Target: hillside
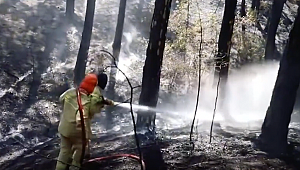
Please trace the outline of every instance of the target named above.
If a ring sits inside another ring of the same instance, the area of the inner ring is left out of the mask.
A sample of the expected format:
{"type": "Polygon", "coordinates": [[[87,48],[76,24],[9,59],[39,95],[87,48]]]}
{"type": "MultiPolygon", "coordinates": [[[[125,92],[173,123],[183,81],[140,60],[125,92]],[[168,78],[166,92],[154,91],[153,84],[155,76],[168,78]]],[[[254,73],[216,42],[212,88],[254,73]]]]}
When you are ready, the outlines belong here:
{"type": "MultiPolygon", "coordinates": [[[[255,147],[255,141],[260,131],[260,127],[270,100],[278,68],[278,62],[267,64],[261,62],[264,52],[264,32],[253,23],[251,16],[244,21],[237,17],[235,27],[232,54],[231,86],[229,103],[232,116],[240,121],[234,123],[225,121],[221,111],[217,113],[212,144],[209,144],[209,129],[212,116],[216,89],[211,88],[211,75],[213,68],[213,59],[216,48],[224,7],[223,1],[205,0],[190,0],[188,32],[184,32],[185,28],[179,26],[185,24],[187,1],[178,2],[174,1],[169,23],[168,41],[166,47],[158,108],[173,114],[157,114],[157,145],[142,144],[144,150],[153,150],[158,158],[163,157],[167,169],[297,169],[300,165],[300,142],[299,109],[294,111],[289,138],[297,150],[283,159],[269,158],[255,147]],[[197,85],[197,61],[200,36],[199,27],[203,26],[202,77],[202,85],[200,101],[200,111],[198,111],[195,147],[193,154],[190,154],[189,134],[192,117],[194,113],[197,85]],[[246,47],[241,45],[241,23],[246,23],[246,47]],[[183,45],[186,51],[182,52],[183,45]]],[[[64,17],[65,1],[53,0],[0,0],[0,106],[0,151],[0,170],[54,169],[55,161],[46,157],[57,158],[59,146],[57,128],[61,106],[58,102],[58,96],[72,85],[73,72],[80,42],[85,12],[86,1],[76,0],[75,19],[73,23],[67,23],[64,17]]],[[[141,84],[143,67],[149,35],[149,30],[154,4],[154,0],[132,0],[127,2],[120,66],[135,87],[141,84]]],[[[116,153],[137,153],[133,135],[132,124],[128,109],[116,107],[112,125],[107,123],[105,113],[97,116],[92,124],[95,137],[92,142],[92,157],[104,156],[116,153]]],[[[93,32],[88,62],[88,70],[106,66],[107,56],[100,53],[101,48],[110,51],[115,31],[119,1],[115,0],[97,0],[93,32]]],[[[276,43],[280,54],[283,50],[297,10],[297,5],[292,1],[288,1],[284,8],[282,19],[277,32],[276,43]]],[[[138,169],[138,163],[126,159],[88,165],[104,169],[138,169]]],[[[118,73],[116,89],[119,103],[129,99],[130,88],[122,75],[118,73]]],[[[271,2],[263,1],[259,22],[262,28],[266,26],[268,12],[271,2]]],[[[138,87],[134,92],[134,104],[138,101],[140,90],[138,87]]]]}

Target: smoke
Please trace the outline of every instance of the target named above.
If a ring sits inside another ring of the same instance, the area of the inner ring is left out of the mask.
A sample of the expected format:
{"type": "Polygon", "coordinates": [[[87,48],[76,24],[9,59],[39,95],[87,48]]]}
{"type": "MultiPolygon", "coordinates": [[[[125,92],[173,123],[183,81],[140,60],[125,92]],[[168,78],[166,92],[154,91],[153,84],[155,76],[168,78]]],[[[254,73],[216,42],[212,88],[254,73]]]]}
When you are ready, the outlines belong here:
{"type": "Polygon", "coordinates": [[[227,94],[228,94],[225,104],[229,106],[229,110],[231,114],[237,121],[242,122],[247,122],[257,120],[262,120],[269,105],[273,89],[276,79],[279,63],[267,63],[269,64],[252,65],[244,68],[238,72],[231,75],[228,83],[229,87],[227,94]]]}
{"type": "MultiPolygon", "coordinates": [[[[135,53],[131,52],[130,46],[132,43],[133,39],[137,39],[137,35],[135,27],[131,27],[133,28],[128,32],[125,32],[123,33],[122,46],[120,53],[118,66],[123,72],[128,73],[133,71],[130,69],[131,64],[137,61],[138,59],[137,55],[135,53]]],[[[123,81],[125,80],[125,76],[119,71],[118,70],[116,77],[117,80],[119,81],[123,81]]]]}
{"type": "MultiPolygon", "coordinates": [[[[279,66],[279,62],[269,62],[271,63],[251,64],[239,69],[231,70],[228,80],[228,87],[226,90],[226,97],[222,108],[222,110],[218,104],[216,110],[215,123],[218,122],[221,126],[225,128],[229,126],[231,127],[235,127],[249,130],[260,129],[268,107],[269,105],[279,66]]],[[[157,125],[163,128],[167,127],[177,128],[180,126],[190,124],[193,118],[196,100],[196,88],[194,93],[188,97],[185,97],[172,106],[160,106],[163,110],[176,111],[180,113],[176,117],[168,115],[159,115],[160,122],[165,122],[157,125]]],[[[213,115],[214,106],[217,89],[212,85],[213,79],[212,75],[202,79],[201,91],[200,96],[198,110],[196,118],[200,126],[211,122],[213,115]]],[[[209,126],[203,126],[204,130],[209,130],[209,126]]]]}

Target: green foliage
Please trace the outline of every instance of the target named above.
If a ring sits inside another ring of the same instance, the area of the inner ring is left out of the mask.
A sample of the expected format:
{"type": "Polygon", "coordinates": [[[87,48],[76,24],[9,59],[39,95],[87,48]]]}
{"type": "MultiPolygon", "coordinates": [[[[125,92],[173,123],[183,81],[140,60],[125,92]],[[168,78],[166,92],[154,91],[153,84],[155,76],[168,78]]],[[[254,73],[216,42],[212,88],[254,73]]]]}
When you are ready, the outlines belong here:
{"type": "Polygon", "coordinates": [[[231,67],[238,67],[246,63],[253,62],[260,60],[263,58],[265,49],[265,41],[263,37],[260,33],[256,32],[257,28],[256,27],[257,24],[256,13],[257,12],[249,10],[248,16],[242,18],[238,16],[236,16],[236,20],[234,28],[234,32],[232,40],[233,42],[232,51],[236,50],[236,53],[232,53],[231,56],[231,67]],[[242,30],[243,25],[244,26],[246,30],[242,32],[242,30]]]}
{"type": "Polygon", "coordinates": [[[180,2],[178,9],[172,12],[170,17],[169,26],[169,31],[176,33],[176,39],[171,42],[167,43],[165,49],[165,53],[162,71],[162,83],[163,88],[171,91],[174,93],[181,91],[184,88],[190,88],[194,81],[198,81],[192,78],[197,76],[199,67],[198,61],[199,53],[199,42],[201,23],[200,19],[194,20],[192,21],[190,18],[192,14],[187,10],[188,4],[188,0],[184,0],[180,2]]]}
{"type": "MultiPolygon", "coordinates": [[[[174,11],[170,17],[169,26],[169,31],[176,33],[176,39],[166,44],[164,60],[163,59],[162,78],[161,82],[163,89],[172,91],[174,93],[182,93],[182,89],[191,89],[195,89],[197,85],[197,78],[199,67],[199,53],[200,31],[201,25],[203,28],[203,42],[202,47],[203,49],[201,59],[201,74],[206,74],[214,70],[214,57],[216,53],[222,18],[216,13],[203,13],[200,5],[198,11],[190,14],[194,19],[189,21],[188,27],[186,27],[187,11],[187,0],[182,0],[179,5],[178,10],[174,11]],[[200,15],[204,20],[202,23],[200,19],[200,15]]],[[[249,9],[247,16],[242,18],[237,13],[234,28],[234,33],[232,39],[232,44],[230,58],[231,56],[230,68],[239,67],[245,63],[254,62],[262,59],[264,55],[265,40],[256,27],[257,19],[257,12],[249,9]],[[246,28],[245,32],[242,31],[242,25],[246,28]]],[[[270,5],[266,3],[261,9],[266,9],[270,5]]]]}
{"type": "Polygon", "coordinates": [[[176,22],[169,23],[172,24],[170,31],[175,32],[177,37],[175,41],[171,44],[171,49],[173,50],[177,50],[183,52],[187,51],[186,50],[186,46],[187,40],[188,35],[186,27],[187,27],[187,9],[187,0],[184,0],[180,2],[180,3],[177,11],[174,11],[174,15],[170,17],[170,20],[174,19],[176,22]],[[171,28],[175,27],[174,28],[174,29],[171,28]]]}
{"type": "Polygon", "coordinates": [[[271,10],[272,5],[272,1],[261,1],[260,6],[260,10],[271,10]]]}
{"type": "Polygon", "coordinates": [[[243,18],[246,19],[252,23],[258,22],[257,21],[257,11],[256,10],[252,10],[250,7],[248,14],[246,15],[248,16],[243,18]]]}

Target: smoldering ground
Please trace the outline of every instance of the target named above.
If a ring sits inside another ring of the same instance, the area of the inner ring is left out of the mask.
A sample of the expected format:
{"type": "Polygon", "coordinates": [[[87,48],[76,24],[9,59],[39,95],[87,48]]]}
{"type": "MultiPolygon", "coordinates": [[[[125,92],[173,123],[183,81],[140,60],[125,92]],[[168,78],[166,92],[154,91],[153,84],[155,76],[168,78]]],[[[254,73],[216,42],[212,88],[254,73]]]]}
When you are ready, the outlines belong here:
{"type": "MultiPolygon", "coordinates": [[[[57,134],[57,122],[61,108],[57,103],[57,96],[70,86],[65,82],[71,81],[72,73],[80,42],[86,2],[76,1],[76,23],[67,30],[65,35],[63,29],[56,29],[60,34],[50,39],[56,46],[50,43],[46,44],[40,43],[45,38],[55,34],[47,34],[60,23],[64,12],[64,2],[56,0],[32,3],[31,0],[21,1],[5,1],[1,9],[1,20],[10,26],[5,29],[8,35],[16,30],[21,37],[18,41],[25,40],[23,34],[32,31],[30,26],[35,25],[38,34],[34,34],[34,39],[38,40],[31,53],[36,56],[42,54],[47,45],[47,52],[52,51],[48,56],[39,58],[40,62],[51,62],[45,66],[43,63],[38,67],[42,81],[40,87],[32,90],[38,90],[37,101],[30,105],[25,106],[24,112],[15,112],[23,108],[31,81],[31,55],[23,55],[28,51],[20,51],[12,57],[4,53],[5,59],[9,59],[13,73],[17,73],[18,79],[12,78],[4,74],[3,78],[5,83],[0,85],[1,111],[1,122],[0,149],[1,169],[51,169],[56,162],[34,154],[31,148],[44,155],[49,155],[55,158],[59,147],[59,140],[57,134]],[[17,139],[29,148],[26,148],[12,139],[17,139]],[[14,21],[13,15],[19,16],[18,20],[14,21]],[[54,47],[53,51],[48,49],[54,47]],[[34,117],[34,120],[28,119],[34,117]],[[64,43],[67,42],[66,48],[64,43]]],[[[157,114],[157,136],[161,138],[162,150],[166,164],[173,169],[178,169],[185,166],[185,169],[212,167],[221,167],[227,161],[230,166],[243,161],[247,163],[242,155],[252,151],[250,142],[246,138],[252,129],[255,134],[259,133],[260,127],[270,100],[278,68],[278,63],[273,64],[248,66],[239,70],[232,70],[229,79],[227,96],[224,103],[227,107],[226,111],[236,120],[224,118],[223,110],[217,106],[214,130],[213,144],[209,145],[206,137],[209,130],[213,112],[216,93],[216,88],[212,86],[212,80],[210,76],[202,78],[202,85],[195,129],[196,157],[190,160],[191,167],[187,167],[188,163],[184,161],[188,149],[184,145],[187,141],[196,101],[196,91],[191,95],[184,95],[180,97],[174,94],[166,93],[172,101],[162,99],[157,108],[164,112],[157,114]],[[240,155],[240,149],[232,149],[229,147],[243,148],[240,155]],[[211,153],[217,153],[212,156],[204,154],[211,153]],[[221,154],[226,158],[217,157],[221,154]]],[[[130,2],[125,21],[123,41],[120,62],[120,66],[136,85],[140,85],[142,71],[142,67],[149,34],[149,24],[152,16],[153,0],[145,2],[136,0],[130,2]],[[142,11],[134,10],[138,3],[144,7],[143,14],[143,21],[139,20],[142,11]],[[136,59],[137,67],[132,68],[132,59],[136,59]]],[[[93,131],[95,135],[93,142],[93,156],[103,156],[118,152],[135,153],[135,143],[132,136],[132,124],[128,109],[120,108],[114,118],[112,128],[106,128],[105,123],[105,114],[97,116],[93,123],[93,131]]],[[[102,48],[110,50],[114,35],[118,5],[117,1],[97,1],[95,21],[90,51],[90,58],[96,57],[102,48]]],[[[116,88],[123,100],[128,99],[129,89],[123,76],[118,74],[118,84],[116,88]]],[[[248,165],[248,167],[257,167],[264,169],[271,167],[276,168],[286,166],[282,162],[270,160],[258,165],[248,165]]],[[[291,125],[293,129],[293,139],[300,138],[297,132],[298,122],[295,118],[299,115],[295,109],[291,125]]],[[[209,13],[205,10],[211,7],[208,1],[202,1],[206,8],[202,13],[209,13]]],[[[19,47],[10,44],[9,48],[18,51],[19,47]]],[[[137,102],[139,90],[135,90],[135,104],[137,102]]],[[[124,169],[135,169],[138,165],[134,164],[124,169]]],[[[258,158],[248,157],[248,162],[252,162],[258,158]]],[[[8,62],[1,62],[1,69],[8,62]]],[[[105,168],[111,168],[121,169],[117,167],[106,166],[105,168]]],[[[126,164],[121,162],[119,166],[126,164]]],[[[213,5],[212,10],[216,10],[213,5]]],[[[18,42],[14,44],[23,44],[18,42]]]]}

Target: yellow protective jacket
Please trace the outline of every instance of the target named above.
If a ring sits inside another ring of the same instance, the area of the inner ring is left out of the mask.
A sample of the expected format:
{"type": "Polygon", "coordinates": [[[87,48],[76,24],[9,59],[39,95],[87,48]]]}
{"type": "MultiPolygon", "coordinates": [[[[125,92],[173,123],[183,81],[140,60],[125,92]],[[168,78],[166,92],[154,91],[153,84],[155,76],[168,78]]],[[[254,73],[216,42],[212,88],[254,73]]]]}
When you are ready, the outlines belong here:
{"type": "MultiPolygon", "coordinates": [[[[60,96],[59,101],[63,103],[63,109],[58,129],[59,133],[66,137],[73,137],[77,138],[77,137],[81,139],[82,135],[81,127],[80,114],[78,107],[76,92],[76,88],[72,88],[66,91],[60,96]]],[[[90,139],[92,137],[91,126],[91,120],[94,116],[95,113],[100,113],[102,108],[104,107],[104,100],[103,96],[100,91],[99,87],[95,87],[95,88],[92,94],[88,95],[83,93],[81,93],[81,97],[83,108],[83,114],[85,126],[86,134],[86,139],[90,139]]]]}

